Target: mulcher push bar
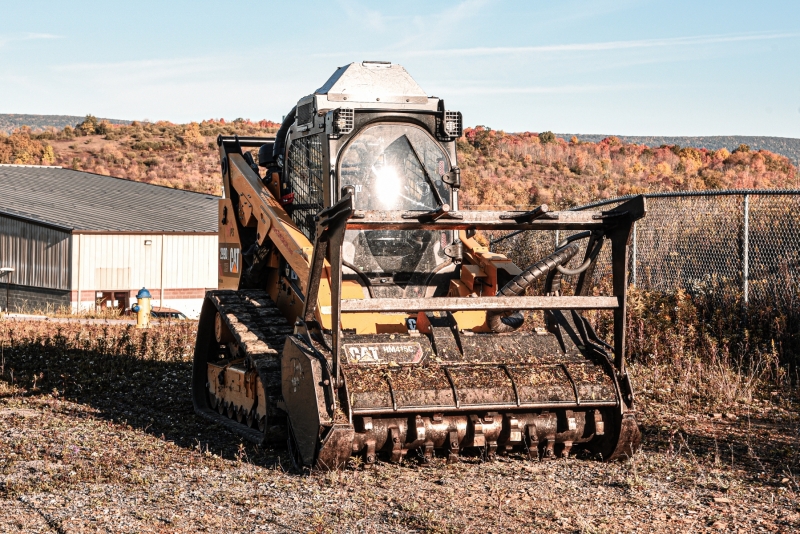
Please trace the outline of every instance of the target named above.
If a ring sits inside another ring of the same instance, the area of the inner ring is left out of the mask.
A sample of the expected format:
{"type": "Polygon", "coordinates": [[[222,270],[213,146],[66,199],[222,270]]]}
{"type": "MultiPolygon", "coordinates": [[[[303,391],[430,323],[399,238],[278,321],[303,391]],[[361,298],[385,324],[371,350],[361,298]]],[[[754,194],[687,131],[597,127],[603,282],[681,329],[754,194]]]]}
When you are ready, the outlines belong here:
{"type": "Polygon", "coordinates": [[[347,223],[347,228],[354,230],[408,230],[425,229],[448,230],[471,230],[475,229],[496,230],[582,230],[615,226],[619,222],[629,222],[637,220],[645,214],[644,198],[636,197],[614,210],[605,212],[595,211],[583,211],[579,212],[565,211],[547,213],[548,217],[518,222],[514,219],[523,218],[527,212],[499,211],[450,211],[447,217],[432,217],[430,212],[422,211],[369,211],[355,210],[352,216],[347,223]]]}

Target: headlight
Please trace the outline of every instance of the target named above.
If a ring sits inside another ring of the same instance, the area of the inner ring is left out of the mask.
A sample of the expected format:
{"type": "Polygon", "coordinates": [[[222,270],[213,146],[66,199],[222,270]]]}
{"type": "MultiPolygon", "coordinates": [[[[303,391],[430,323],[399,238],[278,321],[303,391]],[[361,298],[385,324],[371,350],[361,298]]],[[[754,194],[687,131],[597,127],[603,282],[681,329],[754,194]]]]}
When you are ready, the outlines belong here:
{"type": "Polygon", "coordinates": [[[354,108],[339,108],[334,110],[332,116],[332,135],[338,137],[342,135],[346,135],[352,132],[354,127],[354,108]]]}
{"type": "Polygon", "coordinates": [[[460,137],[462,134],[462,116],[460,112],[454,111],[444,111],[440,124],[440,135],[447,140],[451,140],[460,137]]]}

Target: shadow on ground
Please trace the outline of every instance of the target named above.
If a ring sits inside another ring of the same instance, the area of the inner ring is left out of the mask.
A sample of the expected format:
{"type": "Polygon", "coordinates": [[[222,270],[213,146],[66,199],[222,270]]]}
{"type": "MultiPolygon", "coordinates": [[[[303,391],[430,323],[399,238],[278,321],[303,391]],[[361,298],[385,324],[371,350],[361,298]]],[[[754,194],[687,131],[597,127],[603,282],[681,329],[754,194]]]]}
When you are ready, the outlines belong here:
{"type": "MultiPolygon", "coordinates": [[[[99,417],[130,426],[185,448],[208,450],[227,459],[240,458],[244,449],[251,463],[270,467],[287,458],[286,448],[280,444],[264,448],[250,444],[219,426],[198,417],[193,411],[190,391],[191,363],[189,356],[165,360],[143,358],[134,353],[124,354],[110,350],[64,348],[34,340],[4,347],[0,379],[21,389],[24,395],[34,397],[56,394],[62,398],[90,406],[96,410],[99,417]]],[[[795,472],[800,464],[800,428],[795,417],[793,424],[767,417],[740,417],[737,421],[721,423],[715,420],[683,420],[673,417],[662,421],[651,418],[641,425],[644,450],[652,452],[683,452],[703,461],[744,469],[755,479],[768,479],[795,472]]]]}
{"type": "Polygon", "coordinates": [[[195,414],[192,405],[190,386],[192,363],[188,357],[167,361],[139,357],[135,354],[123,355],[94,350],[67,349],[36,343],[17,343],[12,349],[4,348],[1,379],[21,389],[23,395],[31,397],[57,395],[63,399],[87,405],[97,410],[96,415],[119,424],[125,424],[185,448],[208,450],[230,460],[242,456],[243,446],[251,462],[267,466],[274,465],[280,455],[286,456],[285,448],[278,444],[274,447],[258,447],[235,436],[220,426],[202,419],[195,414]]]}
{"type": "Polygon", "coordinates": [[[647,451],[689,455],[701,463],[744,471],[751,478],[769,484],[774,484],[788,476],[792,479],[800,467],[800,424],[797,417],[782,417],[759,415],[739,415],[735,421],[716,419],[708,415],[702,415],[695,419],[651,421],[641,425],[643,449],[647,451]]]}

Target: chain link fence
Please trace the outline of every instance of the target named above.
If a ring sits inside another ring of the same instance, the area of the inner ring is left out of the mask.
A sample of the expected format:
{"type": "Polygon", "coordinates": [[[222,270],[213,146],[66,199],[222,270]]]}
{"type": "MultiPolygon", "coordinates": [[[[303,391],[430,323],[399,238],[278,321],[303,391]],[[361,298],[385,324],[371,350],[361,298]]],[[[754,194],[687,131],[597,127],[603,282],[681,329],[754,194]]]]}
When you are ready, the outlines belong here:
{"type": "MultiPolygon", "coordinates": [[[[745,303],[768,303],[779,306],[791,304],[800,297],[800,190],[732,190],[674,193],[647,194],[647,216],[636,223],[631,242],[629,265],[629,281],[642,289],[661,291],[685,290],[693,294],[717,292],[740,296],[745,303]]],[[[558,242],[566,237],[567,233],[526,231],[515,233],[496,233],[489,236],[492,250],[506,254],[520,266],[527,266],[549,254],[558,242]]],[[[610,276],[610,247],[604,247],[594,274],[597,285],[610,276]]],[[[632,197],[622,197],[575,208],[608,211],[632,197]]],[[[572,259],[571,268],[582,263],[582,252],[572,259]]]]}

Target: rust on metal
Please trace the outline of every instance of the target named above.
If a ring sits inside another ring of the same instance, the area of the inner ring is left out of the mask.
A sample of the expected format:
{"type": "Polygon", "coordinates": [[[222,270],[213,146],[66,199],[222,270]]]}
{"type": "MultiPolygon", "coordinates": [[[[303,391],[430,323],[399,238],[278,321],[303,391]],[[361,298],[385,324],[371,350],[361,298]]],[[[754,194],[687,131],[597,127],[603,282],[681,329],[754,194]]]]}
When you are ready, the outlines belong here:
{"type": "Polygon", "coordinates": [[[522,297],[487,298],[453,297],[425,298],[412,299],[400,298],[391,298],[352,300],[342,300],[342,312],[391,312],[432,311],[451,312],[467,310],[551,310],[572,309],[579,310],[602,309],[618,309],[620,305],[618,297],[590,296],[528,296],[522,297]]]}
{"type": "Polygon", "coordinates": [[[521,402],[519,394],[516,383],[513,376],[509,370],[507,365],[504,364],[500,366],[506,374],[512,385],[517,406],[519,407],[521,404],[521,402]]]}
{"type": "Polygon", "coordinates": [[[599,226],[602,222],[596,218],[602,212],[594,211],[573,211],[549,212],[547,218],[536,218],[525,222],[528,212],[512,211],[450,211],[449,217],[436,219],[429,217],[427,212],[389,211],[356,211],[355,216],[347,222],[348,229],[369,230],[409,230],[433,228],[441,230],[467,230],[475,228],[497,230],[552,230],[556,229],[583,230],[599,226]],[[519,218],[521,222],[514,220],[519,218]]]}
{"type": "Polygon", "coordinates": [[[458,391],[457,387],[455,383],[448,367],[444,367],[443,369],[452,390],[453,397],[456,409],[460,409],[461,407],[458,391]]]}
{"type": "Polygon", "coordinates": [[[580,406],[581,402],[580,397],[578,392],[578,388],[568,369],[566,365],[562,363],[561,367],[563,371],[570,383],[573,389],[575,397],[575,402],[576,406],[580,406]]]}

